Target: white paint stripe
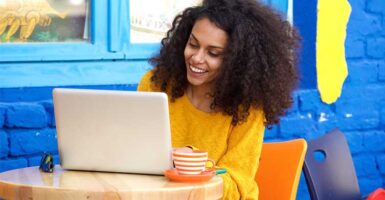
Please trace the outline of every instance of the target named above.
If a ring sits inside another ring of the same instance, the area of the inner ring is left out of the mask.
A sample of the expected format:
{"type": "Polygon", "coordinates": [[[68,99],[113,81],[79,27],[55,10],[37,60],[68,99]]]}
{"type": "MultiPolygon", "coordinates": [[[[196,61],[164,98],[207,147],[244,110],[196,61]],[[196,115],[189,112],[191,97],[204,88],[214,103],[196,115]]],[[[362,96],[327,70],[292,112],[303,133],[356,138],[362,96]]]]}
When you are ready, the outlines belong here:
{"type": "Polygon", "coordinates": [[[186,162],[174,161],[175,165],[179,165],[192,166],[205,166],[206,162],[195,162],[197,163],[190,162],[186,162]]]}
{"type": "Polygon", "coordinates": [[[205,158],[193,158],[179,157],[175,157],[174,155],[173,159],[175,160],[186,161],[194,161],[205,162],[207,161],[207,157],[205,158]]]}
{"type": "Polygon", "coordinates": [[[193,156],[191,157],[199,156],[197,157],[204,156],[208,156],[208,153],[206,152],[173,152],[173,155],[178,156],[193,156]]]}
{"type": "Polygon", "coordinates": [[[177,171],[178,170],[182,170],[195,171],[201,171],[205,170],[205,167],[204,166],[198,167],[188,167],[176,166],[177,171]]]}

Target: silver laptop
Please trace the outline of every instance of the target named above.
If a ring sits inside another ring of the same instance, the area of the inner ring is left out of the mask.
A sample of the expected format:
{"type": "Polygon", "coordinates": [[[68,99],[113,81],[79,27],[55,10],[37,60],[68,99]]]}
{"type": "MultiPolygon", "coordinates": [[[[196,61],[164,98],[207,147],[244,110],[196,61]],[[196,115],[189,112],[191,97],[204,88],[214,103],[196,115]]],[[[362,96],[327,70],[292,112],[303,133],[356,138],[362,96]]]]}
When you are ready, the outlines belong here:
{"type": "Polygon", "coordinates": [[[162,174],[163,170],[171,168],[171,151],[172,149],[167,94],[162,93],[152,92],[139,92],[117,91],[102,90],[68,89],[55,88],[53,91],[54,109],[56,124],[59,153],[60,160],[62,168],[67,169],[97,171],[119,172],[149,174],[162,174]]]}

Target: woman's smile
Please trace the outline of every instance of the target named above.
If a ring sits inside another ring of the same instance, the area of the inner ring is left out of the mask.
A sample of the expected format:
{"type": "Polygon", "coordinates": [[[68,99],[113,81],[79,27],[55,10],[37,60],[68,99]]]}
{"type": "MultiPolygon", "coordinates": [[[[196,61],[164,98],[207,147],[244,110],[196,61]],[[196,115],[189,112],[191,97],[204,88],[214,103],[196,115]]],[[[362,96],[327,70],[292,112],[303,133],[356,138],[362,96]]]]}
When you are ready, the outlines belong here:
{"type": "Polygon", "coordinates": [[[207,71],[207,70],[200,68],[190,65],[189,66],[190,70],[194,73],[199,73],[200,74],[208,72],[207,71]]]}

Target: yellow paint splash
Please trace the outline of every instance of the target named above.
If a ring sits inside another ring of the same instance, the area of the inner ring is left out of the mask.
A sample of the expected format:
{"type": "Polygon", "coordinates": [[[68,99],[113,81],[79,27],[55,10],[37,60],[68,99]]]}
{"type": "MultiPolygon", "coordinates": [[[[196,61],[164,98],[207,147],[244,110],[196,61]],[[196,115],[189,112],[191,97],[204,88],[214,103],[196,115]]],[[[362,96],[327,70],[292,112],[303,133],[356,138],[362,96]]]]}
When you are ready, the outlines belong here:
{"type": "Polygon", "coordinates": [[[351,10],[350,3],[346,0],[318,0],[318,18],[317,23],[316,60],[317,76],[318,88],[323,102],[330,104],[336,101],[341,94],[341,90],[348,73],[346,61],[344,44],[346,36],[346,29],[351,10]]]}

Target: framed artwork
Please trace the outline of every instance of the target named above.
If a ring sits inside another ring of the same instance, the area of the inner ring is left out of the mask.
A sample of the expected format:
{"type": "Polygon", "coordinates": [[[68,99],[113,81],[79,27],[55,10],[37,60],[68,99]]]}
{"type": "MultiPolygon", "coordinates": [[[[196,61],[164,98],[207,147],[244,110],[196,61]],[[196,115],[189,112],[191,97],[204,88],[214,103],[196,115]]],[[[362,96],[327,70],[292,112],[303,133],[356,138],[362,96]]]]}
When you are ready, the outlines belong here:
{"type": "Polygon", "coordinates": [[[0,35],[1,43],[36,43],[59,42],[88,42],[89,38],[89,30],[88,26],[89,22],[89,0],[70,0],[66,1],[58,0],[31,0],[27,1],[15,0],[0,0],[0,35]]]}
{"type": "Polygon", "coordinates": [[[120,0],[97,1],[93,0],[0,0],[0,51],[2,55],[0,58],[0,62],[52,61],[116,59],[124,58],[124,54],[116,51],[112,48],[112,44],[120,43],[119,38],[109,33],[116,28],[116,24],[110,21],[116,21],[119,16],[112,18],[110,16],[119,9],[120,0]]]}

